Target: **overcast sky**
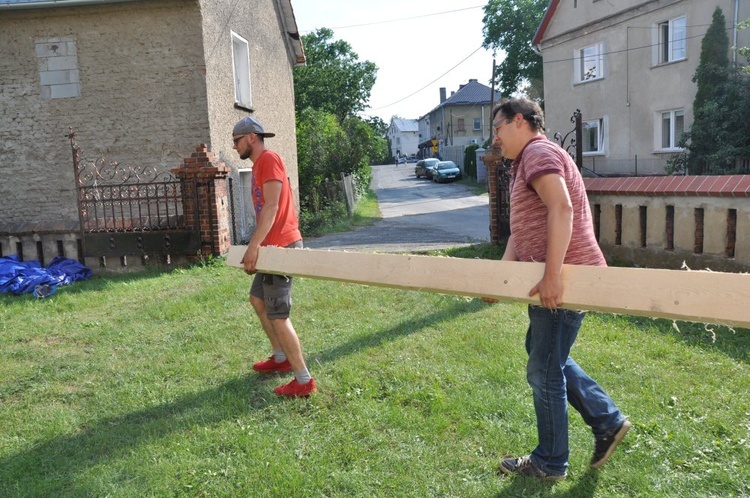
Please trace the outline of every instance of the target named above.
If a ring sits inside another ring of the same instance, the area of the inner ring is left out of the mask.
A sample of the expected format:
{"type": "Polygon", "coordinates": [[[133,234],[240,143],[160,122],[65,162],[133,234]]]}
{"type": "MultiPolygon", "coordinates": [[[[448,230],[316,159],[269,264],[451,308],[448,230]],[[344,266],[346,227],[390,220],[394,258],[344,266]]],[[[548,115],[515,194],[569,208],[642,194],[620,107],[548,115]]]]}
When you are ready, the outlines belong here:
{"type": "Polygon", "coordinates": [[[446,87],[448,96],[471,78],[490,87],[493,54],[482,48],[483,0],[469,0],[463,3],[452,0],[291,0],[299,30],[303,35],[321,27],[332,28],[335,39],[347,40],[361,60],[373,61],[379,68],[366,114],[379,116],[387,123],[393,115],[415,119],[427,113],[439,104],[439,87],[446,87]]]}

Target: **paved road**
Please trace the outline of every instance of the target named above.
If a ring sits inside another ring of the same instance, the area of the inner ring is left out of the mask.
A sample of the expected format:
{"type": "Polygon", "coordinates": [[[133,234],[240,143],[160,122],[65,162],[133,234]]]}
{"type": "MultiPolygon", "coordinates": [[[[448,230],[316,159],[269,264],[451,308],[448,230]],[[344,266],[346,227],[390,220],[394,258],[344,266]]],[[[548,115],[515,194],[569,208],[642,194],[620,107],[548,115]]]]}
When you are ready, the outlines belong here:
{"type": "Polygon", "coordinates": [[[414,164],[404,165],[388,165],[374,166],[372,187],[377,197],[383,218],[373,226],[359,228],[350,232],[330,234],[321,237],[305,239],[305,246],[309,248],[372,252],[400,252],[446,248],[490,241],[488,195],[476,196],[466,186],[457,183],[437,184],[425,179],[417,179],[414,175],[414,164]]]}

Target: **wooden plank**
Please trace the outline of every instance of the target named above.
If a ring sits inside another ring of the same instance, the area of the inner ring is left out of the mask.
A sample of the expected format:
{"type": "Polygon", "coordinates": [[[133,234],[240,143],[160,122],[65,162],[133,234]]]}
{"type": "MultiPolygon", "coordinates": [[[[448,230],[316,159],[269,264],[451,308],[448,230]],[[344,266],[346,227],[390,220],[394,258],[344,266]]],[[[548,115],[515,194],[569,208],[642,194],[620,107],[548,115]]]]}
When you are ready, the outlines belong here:
{"type": "MultiPolygon", "coordinates": [[[[397,254],[381,254],[264,247],[260,249],[257,267],[262,272],[319,278],[354,283],[468,296],[495,298],[499,300],[538,303],[538,298],[528,298],[527,293],[542,278],[544,263],[528,263],[397,254]]],[[[696,271],[564,265],[563,269],[564,293],[563,299],[565,308],[644,316],[750,328],[750,274],[696,271]]],[[[228,253],[227,264],[239,267],[246,246],[233,246],[228,253]]]]}

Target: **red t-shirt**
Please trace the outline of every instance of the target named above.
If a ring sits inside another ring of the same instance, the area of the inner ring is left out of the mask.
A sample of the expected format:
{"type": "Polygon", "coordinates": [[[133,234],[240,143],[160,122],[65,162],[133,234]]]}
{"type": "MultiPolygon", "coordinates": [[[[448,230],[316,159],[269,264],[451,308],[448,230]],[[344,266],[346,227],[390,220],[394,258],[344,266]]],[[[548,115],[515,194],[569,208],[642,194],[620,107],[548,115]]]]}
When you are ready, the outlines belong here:
{"type": "Polygon", "coordinates": [[[265,203],[262,186],[268,181],[279,180],[282,184],[279,202],[279,208],[271,229],[260,246],[275,246],[284,247],[302,239],[290,184],[287,176],[285,167],[279,155],[271,150],[264,150],[253,164],[252,175],[252,196],[256,219],[265,203]]]}
{"type": "Polygon", "coordinates": [[[546,262],[547,244],[547,208],[531,185],[533,180],[544,174],[556,174],[564,177],[573,208],[573,228],[570,242],[564,260],[565,264],[600,266],[606,266],[606,261],[595,237],[591,212],[582,177],[574,161],[566,151],[542,135],[534,138],[528,142],[514,162],[511,172],[510,199],[511,212],[510,225],[515,251],[519,261],[532,262],[546,262]]]}

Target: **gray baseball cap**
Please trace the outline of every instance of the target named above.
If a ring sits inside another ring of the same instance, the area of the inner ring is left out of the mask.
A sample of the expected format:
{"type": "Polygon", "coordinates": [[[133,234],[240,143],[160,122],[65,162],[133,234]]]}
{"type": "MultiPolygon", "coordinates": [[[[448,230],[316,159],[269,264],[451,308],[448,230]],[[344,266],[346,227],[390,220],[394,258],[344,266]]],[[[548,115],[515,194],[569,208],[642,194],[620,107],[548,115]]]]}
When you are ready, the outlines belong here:
{"type": "Polygon", "coordinates": [[[257,119],[248,116],[239,121],[234,127],[233,131],[233,135],[237,135],[256,134],[263,137],[275,137],[274,133],[266,133],[262,125],[257,119]]]}

